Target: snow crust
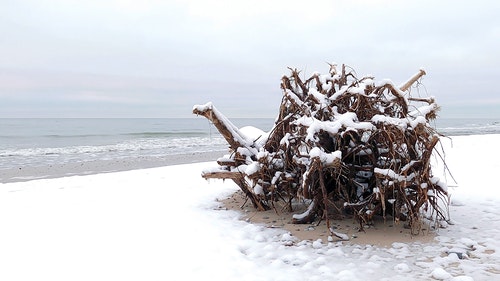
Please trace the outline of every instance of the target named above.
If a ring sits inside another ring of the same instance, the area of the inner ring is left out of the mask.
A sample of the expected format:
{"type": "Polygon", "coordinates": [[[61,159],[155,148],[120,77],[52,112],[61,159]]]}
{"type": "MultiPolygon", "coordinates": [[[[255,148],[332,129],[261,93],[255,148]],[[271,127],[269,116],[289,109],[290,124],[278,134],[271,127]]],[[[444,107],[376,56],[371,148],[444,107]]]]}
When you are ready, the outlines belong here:
{"type": "Polygon", "coordinates": [[[239,129],[240,133],[249,141],[253,142],[266,135],[266,133],[260,129],[252,126],[245,126],[240,128],[239,129]]]}
{"type": "Polygon", "coordinates": [[[334,120],[335,121],[320,121],[313,117],[304,116],[298,119],[293,123],[307,127],[308,127],[307,132],[306,141],[313,141],[318,137],[316,136],[320,131],[324,131],[332,135],[336,135],[342,127],[347,131],[352,130],[358,130],[362,131],[367,130],[373,130],[374,126],[369,122],[359,122],[357,116],[354,112],[347,112],[343,114],[336,114],[334,120]]]}
{"type": "Polygon", "coordinates": [[[386,248],[369,245],[357,245],[354,238],[345,243],[320,240],[300,241],[285,231],[252,224],[240,220],[241,213],[224,209],[216,199],[222,199],[239,189],[232,181],[213,180],[205,181],[200,176],[200,171],[212,162],[112,173],[38,180],[0,185],[0,280],[286,280],[500,280],[500,187],[494,176],[500,169],[498,150],[492,149],[500,143],[500,135],[483,135],[442,138],[447,162],[458,184],[446,173],[437,156],[433,158],[433,172],[448,184],[451,195],[450,210],[452,221],[430,225],[437,227],[437,236],[433,243],[395,243],[386,248]]]}
{"type": "Polygon", "coordinates": [[[342,152],[338,150],[331,153],[327,153],[323,151],[318,147],[315,147],[310,151],[309,156],[312,158],[319,158],[322,163],[326,165],[328,165],[340,160],[341,160],[342,156],[342,152]]]}
{"type": "Polygon", "coordinates": [[[211,102],[207,102],[206,104],[200,105],[195,105],[193,106],[193,110],[204,111],[209,110],[213,108],[213,103],[211,102]]]}

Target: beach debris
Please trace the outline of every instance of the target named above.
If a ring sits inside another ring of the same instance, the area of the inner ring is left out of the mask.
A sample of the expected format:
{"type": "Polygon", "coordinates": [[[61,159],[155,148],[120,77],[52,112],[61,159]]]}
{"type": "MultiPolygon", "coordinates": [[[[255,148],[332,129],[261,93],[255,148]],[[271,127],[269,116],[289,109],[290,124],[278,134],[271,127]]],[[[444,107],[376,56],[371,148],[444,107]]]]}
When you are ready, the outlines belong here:
{"type": "MultiPolygon", "coordinates": [[[[330,229],[331,234],[336,237],[344,241],[348,241],[349,240],[349,236],[343,233],[337,232],[332,229],[330,229]]],[[[355,238],[357,237],[352,237],[355,238]]]]}
{"type": "Polygon", "coordinates": [[[337,236],[329,225],[329,218],[351,215],[359,222],[359,230],[363,232],[363,226],[371,224],[374,215],[391,215],[396,223],[404,220],[416,234],[420,231],[419,219],[425,211],[437,220],[448,220],[448,196],[446,184],[432,174],[430,160],[440,140],[440,136],[429,122],[437,117],[438,106],[433,97],[414,97],[411,92],[413,85],[426,73],[422,68],[399,87],[389,80],[376,81],[371,75],[357,79],[354,70],[345,65],[331,64],[328,74],[315,73],[309,78],[304,80],[297,69],[290,69],[291,74],[281,78],[282,100],[277,118],[270,132],[254,130],[250,133],[233,125],[212,103],[193,106],[193,113],[208,118],[229,144],[229,154],[217,160],[218,166],[201,172],[204,178],[231,179],[238,185],[256,209],[263,210],[276,209],[276,202],[280,202],[288,211],[295,212],[293,202],[305,202],[307,206],[304,211],[292,216],[293,223],[305,224],[324,219],[332,235],[337,236]]]}

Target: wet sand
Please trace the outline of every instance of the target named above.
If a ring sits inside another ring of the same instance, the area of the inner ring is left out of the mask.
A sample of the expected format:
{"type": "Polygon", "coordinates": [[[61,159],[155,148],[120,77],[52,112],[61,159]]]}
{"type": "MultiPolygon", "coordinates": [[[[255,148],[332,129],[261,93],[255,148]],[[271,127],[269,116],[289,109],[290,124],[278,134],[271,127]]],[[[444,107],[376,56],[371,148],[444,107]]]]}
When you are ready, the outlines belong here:
{"type": "Polygon", "coordinates": [[[69,163],[40,166],[33,166],[13,167],[9,169],[0,170],[0,183],[4,183],[24,181],[39,179],[54,178],[70,176],[115,172],[158,167],[182,164],[186,164],[202,162],[213,161],[224,155],[224,151],[170,155],[155,158],[149,157],[130,157],[125,159],[115,160],[101,160],[69,163]]]}
{"type": "MultiPolygon", "coordinates": [[[[404,222],[395,223],[389,215],[385,222],[382,217],[376,217],[372,225],[364,227],[364,231],[359,231],[359,223],[352,218],[330,220],[330,225],[335,232],[347,235],[350,240],[343,240],[334,236],[330,237],[331,241],[341,241],[347,244],[366,245],[370,245],[382,247],[391,247],[393,243],[407,243],[416,242],[427,243],[432,242],[436,235],[429,225],[422,223],[422,227],[419,235],[412,235],[410,229],[404,227],[404,222]]],[[[326,221],[316,222],[309,224],[291,224],[292,214],[280,206],[276,205],[276,210],[258,211],[253,207],[250,201],[246,201],[243,193],[239,191],[222,201],[225,208],[242,212],[242,219],[248,222],[263,225],[270,228],[280,228],[290,232],[294,236],[301,240],[306,240],[315,241],[320,238],[323,242],[328,242],[330,234],[326,225],[326,221]]],[[[301,213],[298,209],[295,213],[301,213]]]]}

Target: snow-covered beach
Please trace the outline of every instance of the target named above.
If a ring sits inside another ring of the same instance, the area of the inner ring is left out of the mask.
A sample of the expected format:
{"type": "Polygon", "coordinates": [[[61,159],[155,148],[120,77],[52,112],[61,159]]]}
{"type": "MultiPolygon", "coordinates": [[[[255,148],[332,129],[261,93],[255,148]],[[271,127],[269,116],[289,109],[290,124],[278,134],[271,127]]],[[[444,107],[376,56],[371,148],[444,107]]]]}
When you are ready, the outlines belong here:
{"type": "Polygon", "coordinates": [[[447,281],[500,280],[500,185],[495,177],[500,167],[500,90],[495,86],[500,74],[500,1],[254,1],[24,0],[0,1],[0,151],[0,281],[203,280],[342,280],[443,280],[447,281]]]}
{"type": "MultiPolygon", "coordinates": [[[[224,208],[220,201],[234,193],[239,188],[230,181],[205,181],[200,176],[201,169],[216,165],[214,161],[117,172],[6,183],[0,184],[0,280],[204,280],[208,279],[233,280],[392,280],[400,278],[406,280],[494,280],[500,277],[500,226],[500,188],[494,177],[500,167],[496,146],[500,141],[500,134],[487,135],[458,136],[442,140],[448,165],[458,183],[447,177],[452,197],[450,209],[453,225],[437,230],[435,240],[428,242],[394,243],[388,247],[322,240],[300,241],[285,230],[244,222],[240,212],[224,208]]],[[[434,174],[442,176],[442,167],[435,166],[434,174]]]]}

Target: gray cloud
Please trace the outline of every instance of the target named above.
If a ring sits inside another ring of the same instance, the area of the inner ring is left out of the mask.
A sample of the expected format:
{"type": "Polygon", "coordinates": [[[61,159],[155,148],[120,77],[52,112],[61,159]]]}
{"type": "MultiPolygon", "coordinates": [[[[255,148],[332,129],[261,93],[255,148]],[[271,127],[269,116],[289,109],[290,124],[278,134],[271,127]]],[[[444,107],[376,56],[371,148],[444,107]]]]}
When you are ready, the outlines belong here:
{"type": "MultiPolygon", "coordinates": [[[[454,115],[458,108],[479,114],[483,105],[500,107],[499,94],[495,86],[500,70],[500,21],[495,13],[500,5],[493,1],[421,1],[412,3],[399,1],[251,1],[71,1],[20,1],[1,2],[0,7],[0,91],[0,117],[49,116],[92,117],[190,117],[192,105],[211,101],[230,117],[274,117],[281,98],[279,83],[281,76],[288,73],[287,67],[302,69],[304,74],[329,71],[327,62],[347,63],[361,76],[372,73],[378,79],[389,78],[399,84],[423,66],[427,71],[422,92],[435,96],[443,108],[443,114],[454,115]]],[[[489,110],[489,116],[496,110],[489,110]]]]}

